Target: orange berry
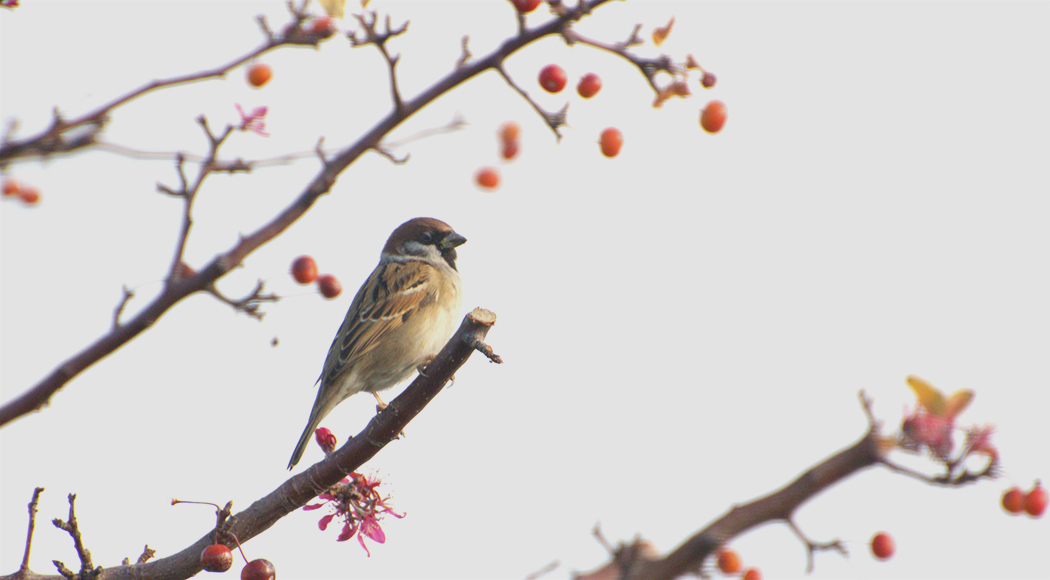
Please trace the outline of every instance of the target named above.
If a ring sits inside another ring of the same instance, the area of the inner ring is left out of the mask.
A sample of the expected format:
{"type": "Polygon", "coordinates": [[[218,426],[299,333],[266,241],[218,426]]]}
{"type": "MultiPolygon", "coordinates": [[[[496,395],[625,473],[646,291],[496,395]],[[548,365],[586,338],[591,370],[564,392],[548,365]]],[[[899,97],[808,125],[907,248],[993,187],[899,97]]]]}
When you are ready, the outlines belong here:
{"type": "Polygon", "coordinates": [[[757,568],[752,567],[747,569],[742,576],[742,580],[762,580],[762,576],[760,570],[757,568]]]}
{"type": "Polygon", "coordinates": [[[701,113],[700,124],[704,130],[710,133],[716,133],[720,131],[725,124],[727,117],[727,109],[725,104],[720,101],[716,100],[708,103],[701,113]]]}
{"type": "Polygon", "coordinates": [[[557,93],[564,89],[567,82],[567,74],[561,67],[555,64],[550,64],[542,69],[539,76],[539,83],[548,93],[557,93]]]}
{"type": "Polygon", "coordinates": [[[1041,517],[1047,508],[1048,500],[1048,492],[1037,479],[1032,490],[1027,493],[1024,499],[1024,509],[1030,516],[1037,517],[1041,517]]]}
{"type": "Polygon", "coordinates": [[[266,84],[272,77],[272,70],[270,66],[263,63],[254,63],[247,68],[247,80],[252,86],[257,88],[266,84]]]}
{"type": "Polygon", "coordinates": [[[495,168],[489,167],[484,167],[477,172],[476,177],[476,183],[481,187],[487,189],[494,189],[498,187],[500,182],[499,174],[495,168]]]}
{"type": "Polygon", "coordinates": [[[321,293],[325,298],[332,299],[338,296],[342,290],[342,285],[335,276],[328,274],[319,277],[317,280],[318,285],[321,293]]]}
{"type": "Polygon", "coordinates": [[[20,193],[21,189],[19,182],[12,179],[10,180],[5,180],[2,185],[2,195],[5,196],[16,195],[20,193]]]}
{"type": "Polygon", "coordinates": [[[871,542],[871,549],[874,556],[880,560],[886,560],[893,556],[895,552],[895,544],[893,539],[888,533],[882,532],[878,532],[873,538],[871,542]]]}
{"type": "Polygon", "coordinates": [[[1002,497],[1001,504],[1006,511],[1011,514],[1019,514],[1024,508],[1025,495],[1019,488],[1015,486],[1004,493],[1002,497]]]}
{"type": "Polygon", "coordinates": [[[34,205],[40,201],[41,196],[38,190],[32,187],[22,187],[18,193],[18,197],[27,205],[34,205]]]}
{"type": "Polygon", "coordinates": [[[718,551],[717,560],[717,564],[720,571],[724,574],[735,574],[741,571],[742,565],[739,555],[732,549],[724,548],[718,551]]]}
{"type": "Polygon", "coordinates": [[[621,150],[623,143],[623,135],[617,128],[608,128],[602,131],[600,138],[600,145],[602,153],[607,157],[615,157],[621,150]]]}
{"type": "Polygon", "coordinates": [[[512,121],[508,121],[501,126],[498,133],[499,137],[505,142],[510,141],[516,141],[520,135],[520,126],[516,123],[512,121]]]}
{"type": "Polygon", "coordinates": [[[300,284],[308,284],[315,281],[318,276],[318,268],[316,263],[312,256],[304,255],[295,259],[292,264],[291,273],[294,279],[300,284]]]}
{"type": "Polygon", "coordinates": [[[581,97],[589,99],[598,93],[602,86],[601,78],[596,73],[588,73],[581,78],[577,86],[577,92],[581,97]]]}

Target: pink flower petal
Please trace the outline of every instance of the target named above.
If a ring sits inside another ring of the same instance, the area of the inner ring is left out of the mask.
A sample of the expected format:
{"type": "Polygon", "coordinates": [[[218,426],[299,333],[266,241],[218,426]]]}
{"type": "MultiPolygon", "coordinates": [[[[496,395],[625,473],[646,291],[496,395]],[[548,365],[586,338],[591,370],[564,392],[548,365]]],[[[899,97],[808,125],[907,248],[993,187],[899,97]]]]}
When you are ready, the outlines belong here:
{"type": "Polygon", "coordinates": [[[336,514],[328,514],[320,519],[318,525],[320,530],[324,531],[333,519],[336,514]]]}
{"type": "Polygon", "coordinates": [[[348,540],[354,536],[357,531],[357,526],[355,525],[352,526],[348,521],[344,526],[343,530],[337,538],[340,542],[348,540]]]}
{"type": "Polygon", "coordinates": [[[385,534],[379,525],[378,520],[373,517],[368,517],[361,522],[361,535],[365,535],[374,541],[381,544],[385,543],[385,534]]]}

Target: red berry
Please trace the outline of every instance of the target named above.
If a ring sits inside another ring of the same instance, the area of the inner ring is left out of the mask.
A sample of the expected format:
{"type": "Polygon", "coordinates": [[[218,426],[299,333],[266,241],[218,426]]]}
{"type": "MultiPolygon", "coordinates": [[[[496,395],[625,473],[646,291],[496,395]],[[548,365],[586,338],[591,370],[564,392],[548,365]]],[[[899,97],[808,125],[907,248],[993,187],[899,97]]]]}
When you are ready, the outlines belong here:
{"type": "Polygon", "coordinates": [[[312,256],[304,255],[295,259],[292,264],[291,273],[294,279],[300,284],[308,284],[314,282],[318,276],[318,268],[316,263],[312,256]]]}
{"type": "Polygon", "coordinates": [[[708,103],[701,113],[700,123],[703,129],[710,133],[718,133],[723,127],[727,118],[727,110],[726,106],[723,102],[715,100],[708,103]]]}
{"type": "Polygon", "coordinates": [[[722,572],[724,574],[736,574],[741,570],[742,566],[741,560],[739,556],[734,550],[725,548],[718,551],[717,562],[718,567],[722,572]]]}
{"type": "Polygon", "coordinates": [[[26,204],[31,205],[38,203],[41,197],[39,192],[36,188],[26,186],[28,187],[22,187],[18,193],[18,197],[26,204]]]}
{"type": "Polygon", "coordinates": [[[273,564],[269,561],[265,559],[257,559],[246,564],[241,573],[241,580],[275,580],[275,569],[273,564]]]}
{"type": "Polygon", "coordinates": [[[577,92],[581,97],[589,99],[599,92],[602,86],[601,78],[596,73],[588,73],[581,78],[577,87],[577,92]]]}
{"type": "Polygon", "coordinates": [[[316,279],[321,293],[325,298],[332,299],[338,296],[342,290],[342,286],[336,277],[330,274],[325,274],[316,279]]]}
{"type": "Polygon", "coordinates": [[[15,195],[19,194],[21,190],[19,182],[13,180],[5,180],[2,185],[2,195],[5,196],[15,195]]]}
{"type": "Polygon", "coordinates": [[[1001,502],[1003,507],[1009,514],[1018,514],[1024,509],[1025,495],[1019,488],[1015,486],[1004,493],[1001,502]]]}
{"type": "Polygon", "coordinates": [[[501,156],[506,160],[510,160],[514,158],[519,151],[519,145],[517,141],[507,141],[503,143],[501,150],[501,156]]]}
{"type": "Polygon", "coordinates": [[[332,17],[324,16],[312,20],[308,28],[308,32],[313,35],[319,36],[326,39],[334,33],[334,27],[332,17]]]}
{"type": "Polygon", "coordinates": [[[617,128],[608,128],[602,131],[600,138],[600,145],[602,153],[607,157],[615,157],[621,150],[623,143],[623,135],[617,128]]]}
{"type": "Polygon", "coordinates": [[[205,548],[201,554],[200,559],[201,567],[205,570],[211,572],[223,572],[229,570],[232,566],[233,560],[233,556],[229,548],[221,544],[212,544],[205,548]]]}
{"type": "Polygon", "coordinates": [[[1030,516],[1037,517],[1041,517],[1047,508],[1048,500],[1048,491],[1043,487],[1039,481],[1036,481],[1033,489],[1028,492],[1024,499],[1024,509],[1030,516]]]}
{"type": "Polygon", "coordinates": [[[700,81],[703,87],[707,88],[711,88],[715,85],[717,81],[717,77],[712,73],[705,71],[700,81]]]}
{"type": "Polygon", "coordinates": [[[548,93],[557,93],[565,88],[567,81],[567,74],[561,67],[555,64],[550,64],[542,69],[539,76],[539,83],[548,93]]]}
{"type": "Polygon", "coordinates": [[[512,0],[515,7],[520,13],[527,13],[531,12],[537,8],[542,0],[512,0]]]}
{"type": "Polygon", "coordinates": [[[479,170],[476,175],[476,181],[479,186],[486,189],[494,189],[499,186],[500,179],[498,171],[491,167],[486,167],[479,170]]]}
{"type": "Polygon", "coordinates": [[[874,556],[880,560],[886,560],[893,556],[895,552],[895,544],[893,539],[888,533],[880,532],[875,535],[871,542],[871,549],[874,556]]]}
{"type": "Polygon", "coordinates": [[[762,580],[762,576],[760,570],[757,568],[752,567],[747,569],[742,576],[742,580],[762,580]]]}
{"type": "Polygon", "coordinates": [[[266,84],[272,78],[272,70],[270,66],[263,63],[256,63],[249,66],[247,70],[247,80],[252,86],[257,88],[266,84]]]}

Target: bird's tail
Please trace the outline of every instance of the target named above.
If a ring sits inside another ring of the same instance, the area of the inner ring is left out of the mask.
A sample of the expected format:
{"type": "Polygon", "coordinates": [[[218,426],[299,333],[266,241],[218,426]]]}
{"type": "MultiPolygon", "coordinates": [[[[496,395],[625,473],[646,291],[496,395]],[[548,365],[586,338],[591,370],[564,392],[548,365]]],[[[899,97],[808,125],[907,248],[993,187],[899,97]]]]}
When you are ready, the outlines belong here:
{"type": "Polygon", "coordinates": [[[288,465],[288,470],[292,470],[297,463],[301,460],[306,448],[313,436],[315,430],[321,422],[322,416],[312,411],[309,421],[296,446],[292,456],[288,465]]]}
{"type": "Polygon", "coordinates": [[[310,421],[307,422],[307,429],[302,431],[302,436],[299,437],[299,442],[295,444],[295,450],[292,454],[292,458],[288,463],[288,468],[290,472],[302,457],[302,454],[307,451],[307,447],[311,440],[314,436],[314,432],[322,421],[335,407],[328,399],[322,400],[323,389],[318,393],[317,400],[314,404],[314,408],[310,410],[310,421]]]}

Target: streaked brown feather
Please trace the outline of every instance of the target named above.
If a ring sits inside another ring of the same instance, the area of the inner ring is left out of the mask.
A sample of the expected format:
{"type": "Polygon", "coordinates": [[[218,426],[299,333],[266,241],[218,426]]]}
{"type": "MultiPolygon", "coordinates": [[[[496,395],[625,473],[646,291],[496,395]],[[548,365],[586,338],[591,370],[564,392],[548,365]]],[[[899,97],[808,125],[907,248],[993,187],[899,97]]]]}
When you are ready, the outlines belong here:
{"type": "Polygon", "coordinates": [[[435,273],[432,266],[424,262],[412,260],[404,263],[388,262],[378,267],[358,292],[328,353],[320,380],[325,384],[332,383],[366,353],[373,349],[381,339],[401,326],[416,310],[434,302],[436,289],[431,281],[435,273]],[[364,292],[371,285],[373,292],[364,292]]]}

